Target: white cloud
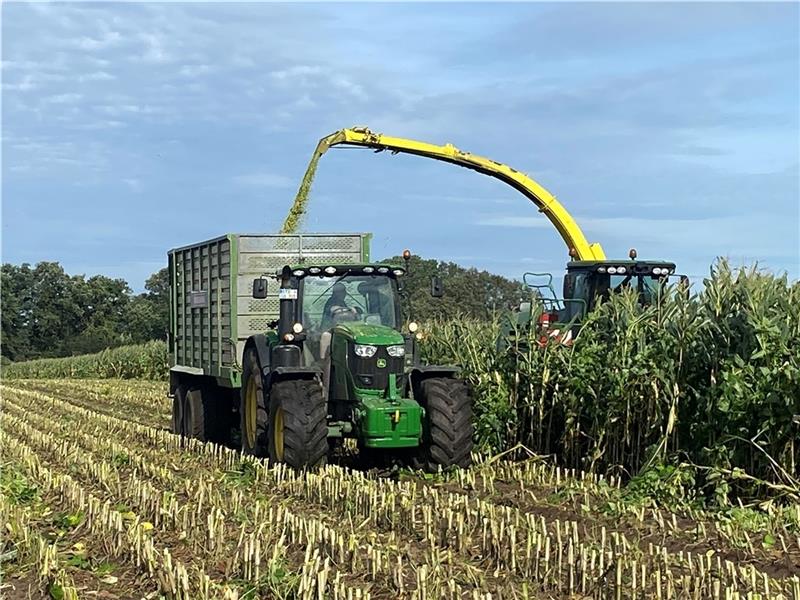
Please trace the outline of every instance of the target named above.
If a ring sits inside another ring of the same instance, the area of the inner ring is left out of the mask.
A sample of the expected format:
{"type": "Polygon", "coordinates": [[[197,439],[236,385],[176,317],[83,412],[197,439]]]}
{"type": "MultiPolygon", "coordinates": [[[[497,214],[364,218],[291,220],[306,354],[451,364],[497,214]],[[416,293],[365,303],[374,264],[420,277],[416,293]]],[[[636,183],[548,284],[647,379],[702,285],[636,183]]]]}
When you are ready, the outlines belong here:
{"type": "Polygon", "coordinates": [[[296,65],[288,68],[271,71],[269,75],[273,81],[287,88],[298,87],[325,90],[325,88],[335,91],[343,92],[352,98],[363,101],[368,99],[368,94],[362,85],[342,72],[318,65],[296,65]]]}
{"type": "Polygon", "coordinates": [[[134,191],[137,192],[141,190],[142,185],[140,179],[136,178],[123,178],[122,181],[127,185],[134,191]]]}
{"type": "Polygon", "coordinates": [[[236,184],[257,187],[280,188],[289,188],[295,186],[297,182],[285,176],[277,174],[263,172],[265,173],[256,173],[236,176],[233,179],[236,184]]]}
{"type": "Polygon", "coordinates": [[[323,68],[319,66],[303,65],[297,65],[285,69],[277,70],[270,72],[270,77],[279,81],[283,81],[302,80],[303,82],[307,81],[309,77],[323,75],[323,68]]]}
{"type": "Polygon", "coordinates": [[[127,104],[117,104],[115,105],[106,105],[98,107],[102,112],[111,116],[117,116],[134,114],[139,115],[152,115],[161,112],[159,108],[149,105],[127,104]]]}
{"type": "Polygon", "coordinates": [[[117,31],[106,31],[101,38],[94,38],[85,36],[73,41],[73,44],[79,48],[85,50],[97,50],[119,45],[122,41],[122,37],[117,31]]]}
{"type": "Polygon", "coordinates": [[[109,81],[117,79],[115,76],[107,72],[103,71],[94,72],[78,76],[77,80],[81,82],[92,81],[109,81]]]}
{"type": "Polygon", "coordinates": [[[138,37],[144,44],[144,52],[136,54],[131,58],[135,61],[150,63],[164,63],[172,61],[172,56],[165,50],[161,37],[155,34],[146,32],[140,32],[138,37]]]}
{"type": "Polygon", "coordinates": [[[179,72],[181,76],[192,78],[209,73],[212,69],[209,65],[203,64],[199,64],[195,65],[185,65],[181,68],[179,72]]]}
{"type": "Polygon", "coordinates": [[[75,93],[66,93],[45,97],[42,101],[51,104],[74,104],[78,102],[83,99],[83,95],[75,93]]]}
{"type": "Polygon", "coordinates": [[[38,87],[38,85],[34,77],[30,75],[25,75],[22,80],[15,83],[3,83],[3,89],[10,91],[22,91],[20,92],[30,91],[38,87]]]}

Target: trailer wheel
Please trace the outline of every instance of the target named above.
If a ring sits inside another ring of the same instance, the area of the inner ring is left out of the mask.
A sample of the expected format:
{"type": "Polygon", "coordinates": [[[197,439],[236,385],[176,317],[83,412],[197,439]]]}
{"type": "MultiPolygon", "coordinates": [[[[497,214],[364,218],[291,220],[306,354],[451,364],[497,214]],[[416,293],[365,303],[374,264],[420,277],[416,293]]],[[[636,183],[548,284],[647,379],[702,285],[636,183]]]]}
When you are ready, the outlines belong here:
{"type": "Polygon", "coordinates": [[[251,347],[244,355],[241,393],[240,402],[241,449],[243,453],[263,457],[268,455],[267,433],[268,415],[263,383],[261,368],[256,350],[251,347]]]}
{"type": "Polygon", "coordinates": [[[220,395],[219,388],[206,384],[202,384],[187,391],[184,406],[184,430],[186,436],[205,441],[221,444],[227,444],[230,437],[231,420],[230,416],[231,412],[227,398],[220,395]]]}
{"type": "Polygon", "coordinates": [[[187,437],[193,438],[203,441],[207,441],[212,437],[209,432],[207,425],[213,423],[213,415],[209,414],[206,404],[208,395],[206,391],[201,388],[193,388],[187,392],[184,407],[184,430],[187,437]]]}
{"type": "Polygon", "coordinates": [[[294,468],[315,467],[326,463],[329,447],[327,439],[327,404],[324,398],[322,387],[318,380],[288,380],[273,384],[270,395],[270,414],[269,457],[272,462],[285,463],[294,468]]]}
{"type": "Polygon", "coordinates": [[[420,402],[425,410],[422,442],[414,461],[415,466],[428,470],[436,470],[440,468],[458,467],[465,468],[471,464],[471,454],[473,447],[472,403],[468,386],[464,381],[457,379],[433,377],[422,381],[420,387],[420,402]]]}
{"type": "Polygon", "coordinates": [[[172,407],[172,412],[171,433],[182,436],[185,435],[184,420],[184,407],[186,392],[185,386],[178,385],[173,396],[172,407]]]}

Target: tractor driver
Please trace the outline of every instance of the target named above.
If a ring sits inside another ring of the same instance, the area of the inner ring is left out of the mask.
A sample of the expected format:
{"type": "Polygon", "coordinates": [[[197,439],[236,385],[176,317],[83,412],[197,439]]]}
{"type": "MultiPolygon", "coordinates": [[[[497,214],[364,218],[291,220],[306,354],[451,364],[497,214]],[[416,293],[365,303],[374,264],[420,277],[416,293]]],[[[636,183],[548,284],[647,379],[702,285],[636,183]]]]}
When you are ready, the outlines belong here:
{"type": "Polygon", "coordinates": [[[343,321],[355,320],[358,316],[357,309],[348,307],[346,300],[346,288],[344,284],[340,282],[333,285],[331,297],[327,300],[323,311],[321,323],[321,329],[324,331],[329,329],[338,322],[343,321]]]}

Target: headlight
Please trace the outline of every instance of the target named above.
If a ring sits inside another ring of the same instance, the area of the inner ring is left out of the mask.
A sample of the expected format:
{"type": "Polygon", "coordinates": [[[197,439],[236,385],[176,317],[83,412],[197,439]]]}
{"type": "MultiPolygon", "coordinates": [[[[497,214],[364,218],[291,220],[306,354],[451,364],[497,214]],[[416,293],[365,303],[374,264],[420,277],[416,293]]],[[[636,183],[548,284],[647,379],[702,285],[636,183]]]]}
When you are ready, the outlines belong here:
{"type": "Polygon", "coordinates": [[[395,276],[401,276],[404,274],[404,270],[400,269],[395,269],[394,268],[393,273],[395,276]]]}
{"type": "Polygon", "coordinates": [[[408,324],[408,328],[411,333],[415,333],[418,329],[419,327],[417,323],[412,321],[408,324]]]}
{"type": "Polygon", "coordinates": [[[370,266],[368,266],[363,268],[363,272],[369,274],[374,272],[374,268],[370,266]]]}
{"type": "Polygon", "coordinates": [[[622,274],[624,274],[625,273],[627,269],[623,266],[619,266],[618,268],[617,266],[617,273],[622,274]]]}
{"type": "Polygon", "coordinates": [[[292,274],[297,277],[301,277],[305,275],[305,271],[301,269],[297,269],[293,271],[292,274]]]}
{"type": "Polygon", "coordinates": [[[377,347],[373,345],[366,345],[356,344],[354,347],[355,354],[362,358],[370,358],[375,355],[377,351],[377,347]]]}
{"type": "Polygon", "coordinates": [[[322,270],[318,267],[311,267],[307,270],[312,274],[319,274],[321,271],[322,270]]]}
{"type": "Polygon", "coordinates": [[[380,267],[376,270],[378,270],[378,273],[385,274],[387,274],[389,271],[388,267],[380,267]]]}
{"type": "Polygon", "coordinates": [[[616,274],[617,272],[617,268],[612,266],[613,267],[608,267],[607,272],[610,274],[616,274]]]}
{"type": "Polygon", "coordinates": [[[662,273],[662,269],[659,267],[655,267],[652,271],[654,275],[659,275],[662,273]]]}
{"type": "Polygon", "coordinates": [[[336,268],[332,266],[329,266],[324,269],[324,270],[326,274],[332,275],[336,273],[336,268]]]}
{"type": "Polygon", "coordinates": [[[303,332],[303,327],[302,323],[297,322],[293,324],[292,329],[295,334],[299,334],[303,332]]]}
{"type": "Polygon", "coordinates": [[[598,272],[603,273],[605,273],[607,268],[602,266],[598,268],[598,272]]]}
{"type": "Polygon", "coordinates": [[[402,345],[395,345],[389,346],[386,348],[388,355],[396,358],[405,356],[405,347],[402,345]]]}

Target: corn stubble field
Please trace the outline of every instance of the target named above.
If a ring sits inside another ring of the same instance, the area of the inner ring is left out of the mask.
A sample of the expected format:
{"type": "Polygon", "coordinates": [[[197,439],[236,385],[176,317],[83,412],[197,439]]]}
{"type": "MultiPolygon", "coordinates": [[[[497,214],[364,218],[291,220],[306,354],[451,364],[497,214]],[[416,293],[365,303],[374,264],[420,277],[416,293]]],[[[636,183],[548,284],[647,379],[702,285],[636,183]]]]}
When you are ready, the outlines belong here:
{"type": "Polygon", "coordinates": [[[333,465],[312,473],[299,473],[248,457],[225,447],[182,440],[166,431],[171,409],[162,383],[110,380],[13,380],[3,383],[2,433],[5,598],[43,597],[41,582],[52,598],[417,598],[421,599],[606,598],[800,598],[799,506],[778,507],[755,528],[698,510],[679,514],[620,501],[618,482],[550,466],[540,461],[507,462],[489,459],[467,471],[429,477],[407,474],[392,478],[333,465]]]}
{"type": "Polygon", "coordinates": [[[474,391],[476,439],[482,453],[469,470],[440,474],[352,469],[348,457],[315,472],[294,472],[216,445],[184,440],[169,433],[171,401],[166,397],[167,354],[163,341],[111,350],[96,355],[13,364],[4,369],[0,423],[0,510],[4,526],[0,558],[0,598],[326,599],[517,600],[539,598],[800,599],[800,486],[798,480],[800,414],[800,284],[752,271],[732,272],[723,263],[691,299],[672,294],[652,307],[640,307],[632,297],[618,297],[589,318],[574,346],[496,348],[497,323],[459,320],[427,324],[423,348],[431,360],[460,364],[474,391]]]}

